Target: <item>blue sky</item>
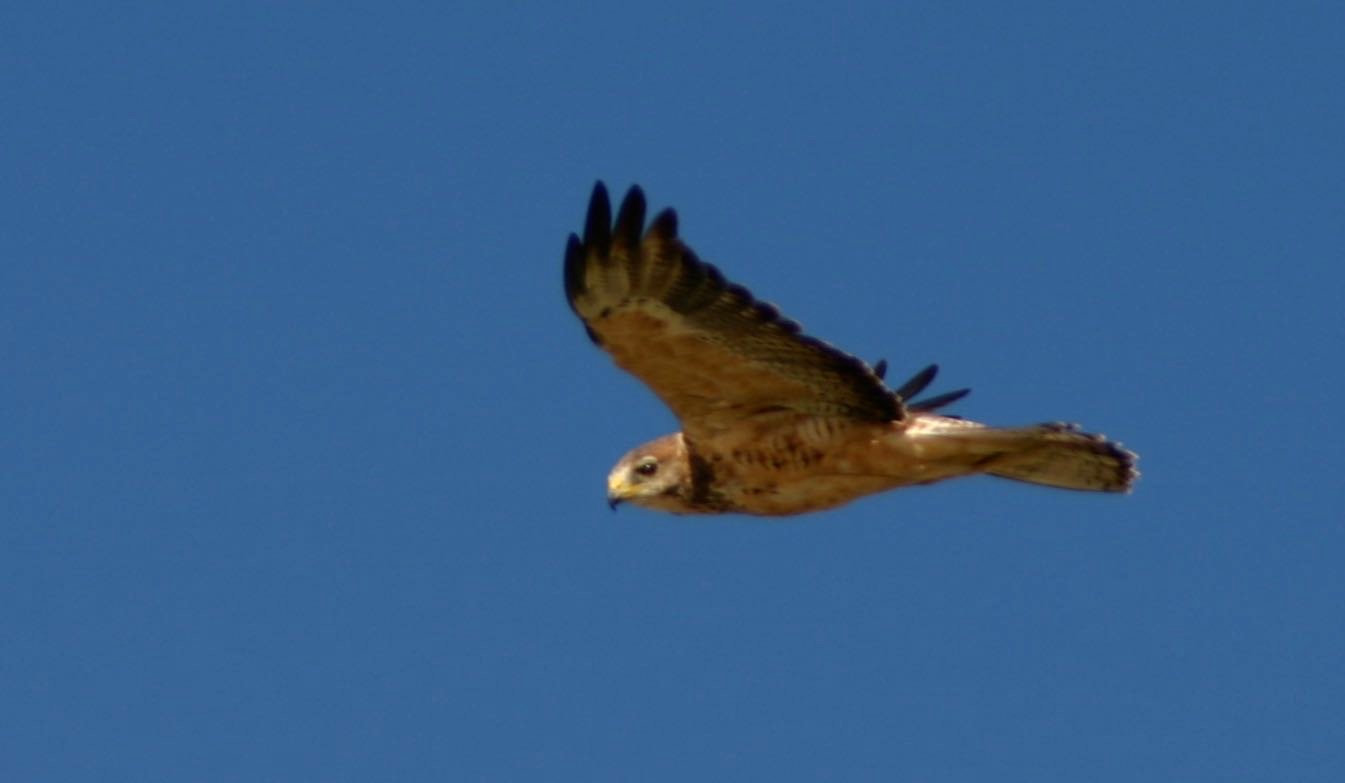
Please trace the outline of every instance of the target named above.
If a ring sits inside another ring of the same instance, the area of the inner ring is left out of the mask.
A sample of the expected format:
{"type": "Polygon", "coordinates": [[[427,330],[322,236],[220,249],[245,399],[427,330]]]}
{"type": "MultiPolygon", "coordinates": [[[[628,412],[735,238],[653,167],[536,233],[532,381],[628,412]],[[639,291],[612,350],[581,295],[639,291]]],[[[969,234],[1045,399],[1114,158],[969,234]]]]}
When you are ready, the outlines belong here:
{"type": "Polygon", "coordinates": [[[1344,14],[1334,4],[1140,3],[1106,11],[1067,4],[921,3],[854,5],[589,4],[584,9],[473,4],[286,5],[81,4],[4,10],[0,279],[0,536],[0,778],[7,780],[1263,780],[1336,781],[1345,776],[1345,593],[1341,415],[1345,217],[1344,14]],[[694,249],[817,335],[902,375],[937,360],[943,389],[974,387],[956,412],[999,424],[1076,420],[1141,452],[1144,477],[1131,497],[1080,495],[981,478],[877,496],[833,512],[778,523],[738,517],[688,519],[604,506],[604,474],[626,448],[677,427],[665,408],[589,343],[562,298],[561,251],[599,177],[619,192],[638,181],[655,209],[675,205],[694,249]]]}

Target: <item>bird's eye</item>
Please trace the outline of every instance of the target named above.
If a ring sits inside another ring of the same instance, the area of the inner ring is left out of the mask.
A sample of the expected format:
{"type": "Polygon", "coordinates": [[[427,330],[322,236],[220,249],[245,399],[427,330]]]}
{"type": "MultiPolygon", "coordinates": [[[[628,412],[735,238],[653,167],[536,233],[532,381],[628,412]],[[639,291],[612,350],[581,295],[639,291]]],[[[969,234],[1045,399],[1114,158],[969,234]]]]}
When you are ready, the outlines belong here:
{"type": "Polygon", "coordinates": [[[654,475],[658,469],[658,463],[651,458],[638,463],[635,468],[636,472],[641,475],[647,477],[654,475]]]}

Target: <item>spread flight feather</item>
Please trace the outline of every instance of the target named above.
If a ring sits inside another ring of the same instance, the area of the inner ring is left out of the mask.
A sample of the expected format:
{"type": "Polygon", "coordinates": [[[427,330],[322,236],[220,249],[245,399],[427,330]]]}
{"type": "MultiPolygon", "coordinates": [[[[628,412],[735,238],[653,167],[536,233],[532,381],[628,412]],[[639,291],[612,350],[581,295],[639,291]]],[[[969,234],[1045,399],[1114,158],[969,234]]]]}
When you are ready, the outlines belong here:
{"type": "Polygon", "coordinates": [[[930,365],[893,391],[884,384],[886,361],[873,366],[801,332],[800,327],[698,258],[679,238],[676,213],[664,209],[645,227],[646,201],[639,187],[629,189],[613,221],[607,190],[600,181],[593,190],[582,239],[572,233],[565,248],[565,294],[591,339],[658,395],[680,420],[682,431],[634,449],[621,459],[608,478],[609,499],[680,513],[794,514],[834,507],[886,489],[981,473],[1057,487],[1115,492],[1130,490],[1136,475],[1134,454],[1105,439],[1062,423],[998,429],[933,412],[967,395],[966,388],[912,402],[934,379],[938,366],[930,365]]]}

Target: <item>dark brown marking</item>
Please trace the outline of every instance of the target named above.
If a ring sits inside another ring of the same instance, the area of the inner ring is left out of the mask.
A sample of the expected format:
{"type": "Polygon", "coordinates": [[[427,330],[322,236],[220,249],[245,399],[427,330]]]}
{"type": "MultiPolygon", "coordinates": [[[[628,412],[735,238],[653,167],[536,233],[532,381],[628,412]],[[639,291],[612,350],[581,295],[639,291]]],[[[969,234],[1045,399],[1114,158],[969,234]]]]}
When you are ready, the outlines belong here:
{"type": "Polygon", "coordinates": [[[723,511],[732,510],[715,484],[715,474],[709,463],[703,458],[691,451],[688,455],[691,477],[691,491],[688,500],[692,505],[702,509],[723,511]]]}

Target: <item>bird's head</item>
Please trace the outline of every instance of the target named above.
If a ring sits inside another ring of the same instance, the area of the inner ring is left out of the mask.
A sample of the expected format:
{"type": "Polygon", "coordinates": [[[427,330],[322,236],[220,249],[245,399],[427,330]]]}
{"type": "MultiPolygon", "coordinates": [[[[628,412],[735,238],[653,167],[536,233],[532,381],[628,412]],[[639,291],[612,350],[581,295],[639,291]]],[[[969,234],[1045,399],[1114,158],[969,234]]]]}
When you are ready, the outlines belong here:
{"type": "Polygon", "coordinates": [[[618,504],[628,501],[639,506],[677,513],[687,513],[690,509],[689,495],[691,480],[687,451],[681,433],[675,433],[639,446],[621,458],[609,474],[607,496],[609,504],[614,510],[618,504]]]}

